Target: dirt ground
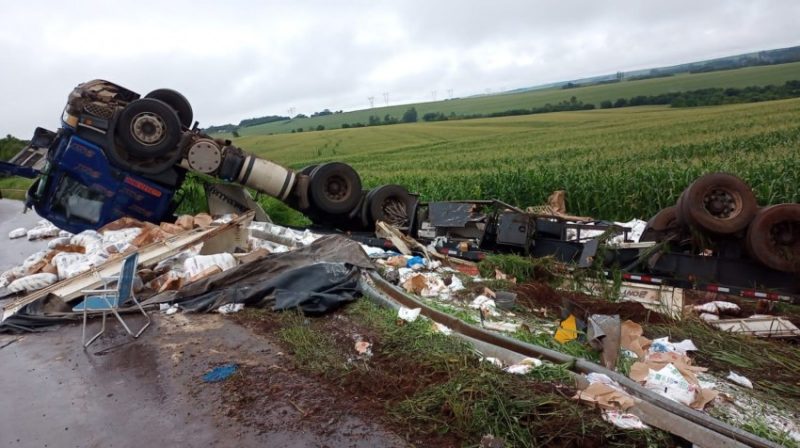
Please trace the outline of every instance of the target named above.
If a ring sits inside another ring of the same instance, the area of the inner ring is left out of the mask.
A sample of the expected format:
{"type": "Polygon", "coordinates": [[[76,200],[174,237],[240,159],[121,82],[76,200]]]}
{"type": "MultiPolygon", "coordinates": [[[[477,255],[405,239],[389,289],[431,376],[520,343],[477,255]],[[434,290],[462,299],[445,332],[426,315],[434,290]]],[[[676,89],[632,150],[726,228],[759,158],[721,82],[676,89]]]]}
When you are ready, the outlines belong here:
{"type": "Polygon", "coordinates": [[[131,341],[113,321],[106,335],[84,352],[80,343],[80,325],[65,325],[44,333],[0,336],[0,393],[4,402],[0,412],[0,446],[40,447],[217,446],[347,447],[406,446],[402,438],[377,424],[352,414],[327,395],[326,386],[286,367],[289,363],[279,347],[266,337],[258,335],[223,316],[214,314],[179,314],[167,316],[154,313],[154,324],[139,340],[131,341]],[[281,390],[279,394],[268,390],[244,390],[246,394],[270,397],[250,408],[259,418],[243,421],[229,409],[231,389],[220,383],[203,383],[201,376],[214,366],[232,362],[238,364],[243,372],[259,372],[281,390]],[[312,406],[326,406],[336,410],[326,422],[305,418],[312,406]]]}
{"type": "Polygon", "coordinates": [[[515,289],[518,295],[517,300],[519,304],[529,309],[534,310],[541,308],[546,308],[558,317],[562,310],[572,307],[573,312],[581,318],[585,318],[592,314],[618,314],[622,320],[630,320],[640,323],[659,323],[665,321],[664,315],[648,310],[641,304],[634,302],[610,302],[576,292],[558,291],[554,289],[548,284],[539,282],[521,284],[515,289]]]}

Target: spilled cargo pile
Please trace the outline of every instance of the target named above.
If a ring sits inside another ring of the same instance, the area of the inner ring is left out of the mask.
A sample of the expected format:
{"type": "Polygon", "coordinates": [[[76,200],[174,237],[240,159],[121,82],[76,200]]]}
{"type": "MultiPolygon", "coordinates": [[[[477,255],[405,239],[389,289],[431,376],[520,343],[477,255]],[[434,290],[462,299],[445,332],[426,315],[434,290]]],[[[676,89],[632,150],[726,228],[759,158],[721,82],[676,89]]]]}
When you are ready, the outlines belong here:
{"type": "MultiPolygon", "coordinates": [[[[131,252],[140,251],[143,260],[136,270],[135,292],[147,309],[160,309],[169,315],[178,312],[207,312],[234,313],[248,306],[277,310],[298,309],[309,315],[327,313],[353,301],[361,293],[362,272],[376,269],[387,280],[425,304],[481,329],[595,361],[603,361],[606,348],[591,345],[584,326],[591,314],[591,301],[576,301],[572,304],[536,303],[535,298],[552,293],[575,298],[579,295],[525,284],[517,285],[517,277],[501,270],[437,254],[434,245],[427,246],[397,233],[390,225],[383,226],[385,237],[408,248],[407,254],[358,243],[339,235],[321,235],[262,222],[250,222],[250,217],[181,216],[175,223],[149,224],[126,218],[103,228],[74,235],[52,231],[45,221],[24,235],[51,237],[47,249],[36,253],[3,274],[5,291],[3,331],[17,331],[37,327],[25,325],[38,317],[50,324],[77,319],[68,309],[81,298],[74,290],[60,297],[63,306],[53,306],[59,299],[59,294],[44,294],[9,315],[6,304],[46,291],[55,291],[72,281],[88,278],[131,252]],[[221,242],[189,235],[227,227],[221,242]],[[147,255],[157,247],[163,250],[156,256],[147,255]],[[40,302],[51,302],[46,306],[28,306],[40,302]]],[[[704,367],[696,365],[688,353],[698,350],[689,340],[675,343],[666,338],[647,339],[642,326],[627,320],[621,324],[620,360],[606,366],[622,371],[646,389],[689,408],[709,411],[730,422],[739,407],[730,405],[732,388],[752,405],[766,409],[769,424],[793,440],[800,440],[795,417],[741,391],[751,379],[731,371],[727,380],[709,375],[704,367]]],[[[646,429],[653,421],[630,412],[640,400],[616,380],[596,374],[577,381],[587,385],[574,398],[600,407],[605,420],[624,429],[646,429]]],[[[484,355],[483,359],[510,374],[537,375],[536,370],[555,366],[551,359],[527,356],[506,358],[484,355]]],[[[687,311],[718,315],[732,312],[737,305],[718,300],[687,307],[687,311]]],[[[420,307],[400,308],[397,319],[410,322],[423,318],[420,307]]],[[[369,341],[355,341],[359,357],[373,350],[369,341]]],[[[435,321],[434,330],[449,335],[460,330],[435,321]]],[[[668,316],[654,321],[669,321],[668,316]]]]}

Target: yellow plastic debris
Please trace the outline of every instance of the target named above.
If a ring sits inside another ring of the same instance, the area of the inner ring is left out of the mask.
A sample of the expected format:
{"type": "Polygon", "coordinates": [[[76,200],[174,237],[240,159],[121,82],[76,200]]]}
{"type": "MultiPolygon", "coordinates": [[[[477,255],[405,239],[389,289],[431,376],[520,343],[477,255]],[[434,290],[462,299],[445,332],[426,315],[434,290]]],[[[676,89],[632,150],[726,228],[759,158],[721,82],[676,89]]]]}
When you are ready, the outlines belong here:
{"type": "Polygon", "coordinates": [[[570,314],[567,318],[560,322],[559,328],[557,330],[554,337],[558,342],[563,344],[569,341],[577,339],[578,335],[577,324],[576,319],[574,315],[570,314]]]}

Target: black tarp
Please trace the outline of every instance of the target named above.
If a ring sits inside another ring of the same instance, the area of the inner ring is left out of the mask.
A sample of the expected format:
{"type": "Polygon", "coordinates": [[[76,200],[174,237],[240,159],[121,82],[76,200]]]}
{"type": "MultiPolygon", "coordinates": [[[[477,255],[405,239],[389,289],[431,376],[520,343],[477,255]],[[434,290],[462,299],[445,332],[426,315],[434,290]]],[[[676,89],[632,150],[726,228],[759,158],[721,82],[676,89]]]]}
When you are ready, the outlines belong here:
{"type": "Polygon", "coordinates": [[[228,283],[223,287],[218,286],[211,290],[194,296],[182,294],[170,301],[179,304],[181,308],[187,311],[203,312],[210,311],[228,303],[241,303],[247,306],[262,307],[270,307],[274,310],[285,310],[299,307],[303,312],[317,314],[331,311],[346,303],[354,300],[359,292],[358,286],[360,273],[359,267],[343,263],[327,263],[323,262],[296,268],[275,275],[271,273],[264,276],[256,276],[242,280],[228,283]]]}

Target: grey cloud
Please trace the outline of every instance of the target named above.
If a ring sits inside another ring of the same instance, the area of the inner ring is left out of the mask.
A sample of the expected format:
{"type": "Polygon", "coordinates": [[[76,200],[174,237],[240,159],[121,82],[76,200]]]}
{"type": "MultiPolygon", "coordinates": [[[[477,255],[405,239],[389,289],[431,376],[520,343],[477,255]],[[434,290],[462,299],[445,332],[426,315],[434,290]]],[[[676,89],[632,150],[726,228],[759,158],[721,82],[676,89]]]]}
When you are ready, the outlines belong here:
{"type": "Polygon", "coordinates": [[[67,94],[76,83],[95,78],[106,78],[143,93],[155,88],[171,87],[183,92],[192,102],[198,119],[204,124],[218,124],[266,114],[284,114],[290,106],[305,114],[325,108],[340,109],[367,107],[367,95],[382,101],[382,92],[389,91],[393,102],[425,101],[435,89],[443,99],[447,88],[461,96],[504,87],[508,89],[585,76],[670,64],[800,43],[800,33],[795,23],[800,14],[800,3],[789,0],[759,1],[568,1],[556,2],[498,0],[483,2],[407,0],[403,2],[338,2],[169,1],[106,2],[98,0],[15,2],[3,5],[4,26],[0,31],[0,53],[5,61],[0,76],[0,93],[5,107],[0,108],[0,133],[27,137],[36,125],[56,126],[67,94]]]}

